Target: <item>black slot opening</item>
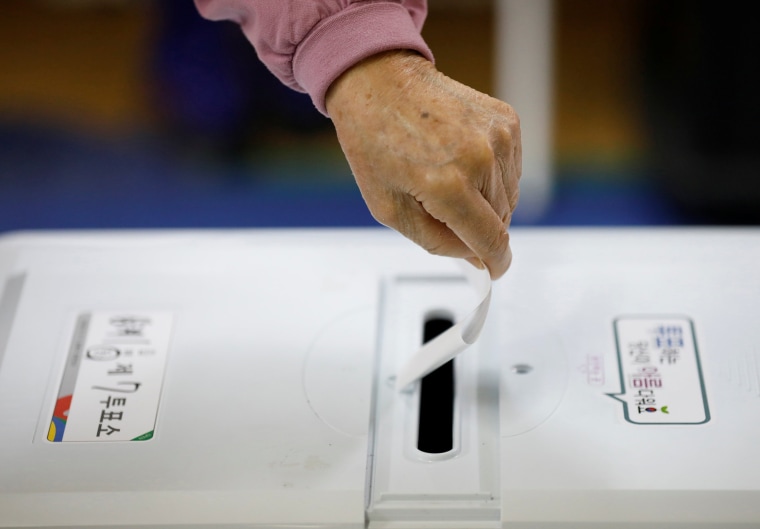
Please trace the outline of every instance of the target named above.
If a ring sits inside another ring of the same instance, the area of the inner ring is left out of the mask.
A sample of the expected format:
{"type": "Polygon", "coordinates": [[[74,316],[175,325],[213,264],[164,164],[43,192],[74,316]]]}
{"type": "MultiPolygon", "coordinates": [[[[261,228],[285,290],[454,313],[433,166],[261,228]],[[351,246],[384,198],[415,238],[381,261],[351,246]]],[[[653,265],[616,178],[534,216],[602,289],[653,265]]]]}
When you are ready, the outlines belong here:
{"type": "MultiPolygon", "coordinates": [[[[419,407],[419,415],[417,448],[422,452],[434,454],[444,453],[452,450],[454,439],[454,412],[455,384],[454,361],[450,360],[421,379],[419,407]]],[[[454,323],[451,319],[439,317],[426,319],[424,326],[423,342],[428,342],[451,327],[454,323]]]]}

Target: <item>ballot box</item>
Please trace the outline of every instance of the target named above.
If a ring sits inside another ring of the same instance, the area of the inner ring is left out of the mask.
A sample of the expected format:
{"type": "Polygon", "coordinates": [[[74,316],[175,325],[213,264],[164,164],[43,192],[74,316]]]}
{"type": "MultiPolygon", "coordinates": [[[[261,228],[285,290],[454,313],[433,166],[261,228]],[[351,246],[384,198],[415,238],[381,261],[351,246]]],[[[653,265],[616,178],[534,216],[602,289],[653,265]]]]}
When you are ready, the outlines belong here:
{"type": "Polygon", "coordinates": [[[316,529],[525,528],[758,528],[760,517],[760,230],[747,228],[549,228],[513,228],[511,270],[490,286],[490,303],[476,339],[444,363],[402,388],[397,377],[424,345],[457,328],[484,300],[457,260],[430,255],[396,233],[385,229],[326,229],[19,232],[0,237],[0,528],[311,528],[316,529]]]}

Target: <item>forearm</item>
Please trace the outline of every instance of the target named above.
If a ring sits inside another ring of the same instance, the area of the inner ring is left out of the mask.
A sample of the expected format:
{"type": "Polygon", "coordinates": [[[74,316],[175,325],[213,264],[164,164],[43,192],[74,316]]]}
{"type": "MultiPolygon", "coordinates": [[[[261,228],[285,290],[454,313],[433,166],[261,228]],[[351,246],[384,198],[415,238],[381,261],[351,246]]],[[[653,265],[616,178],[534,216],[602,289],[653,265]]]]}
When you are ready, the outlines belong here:
{"type": "Polygon", "coordinates": [[[420,34],[426,13],[426,0],[195,0],[197,8],[204,17],[213,20],[230,20],[239,24],[264,64],[287,86],[310,95],[315,106],[326,115],[325,95],[331,84],[344,72],[367,57],[389,50],[412,50],[432,61],[432,54],[420,34]]]}

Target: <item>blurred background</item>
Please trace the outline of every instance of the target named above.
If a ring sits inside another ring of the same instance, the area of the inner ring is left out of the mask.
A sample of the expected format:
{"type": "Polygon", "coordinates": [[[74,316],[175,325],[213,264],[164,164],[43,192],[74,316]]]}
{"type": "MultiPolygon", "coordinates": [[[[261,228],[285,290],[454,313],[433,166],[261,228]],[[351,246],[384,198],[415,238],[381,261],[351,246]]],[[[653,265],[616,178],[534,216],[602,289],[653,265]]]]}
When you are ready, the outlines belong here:
{"type": "MultiPolygon", "coordinates": [[[[236,25],[201,20],[190,0],[5,0],[0,18],[0,232],[22,229],[186,227],[375,226],[356,187],[329,122],[314,109],[307,97],[284,88],[262,65],[236,25]]],[[[550,115],[547,141],[551,183],[547,203],[533,215],[517,216],[515,225],[645,225],[760,224],[760,134],[760,39],[748,2],[683,0],[553,0],[550,30],[550,115]]],[[[500,70],[498,0],[429,0],[429,16],[423,33],[444,74],[494,95],[500,70]]]]}

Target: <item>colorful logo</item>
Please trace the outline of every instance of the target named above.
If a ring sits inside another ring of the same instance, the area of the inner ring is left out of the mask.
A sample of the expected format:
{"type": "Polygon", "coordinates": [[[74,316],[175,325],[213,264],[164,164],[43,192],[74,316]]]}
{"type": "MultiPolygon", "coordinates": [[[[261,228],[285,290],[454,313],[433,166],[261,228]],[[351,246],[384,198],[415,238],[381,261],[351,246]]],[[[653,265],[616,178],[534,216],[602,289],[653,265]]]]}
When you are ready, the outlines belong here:
{"type": "Polygon", "coordinates": [[[668,406],[662,406],[661,408],[651,407],[647,407],[640,410],[642,411],[652,413],[659,411],[662,413],[669,414],[668,406]]]}
{"type": "Polygon", "coordinates": [[[59,398],[56,402],[49,430],[47,440],[53,442],[60,442],[63,440],[63,436],[71,405],[72,395],[67,395],[59,398]]]}

